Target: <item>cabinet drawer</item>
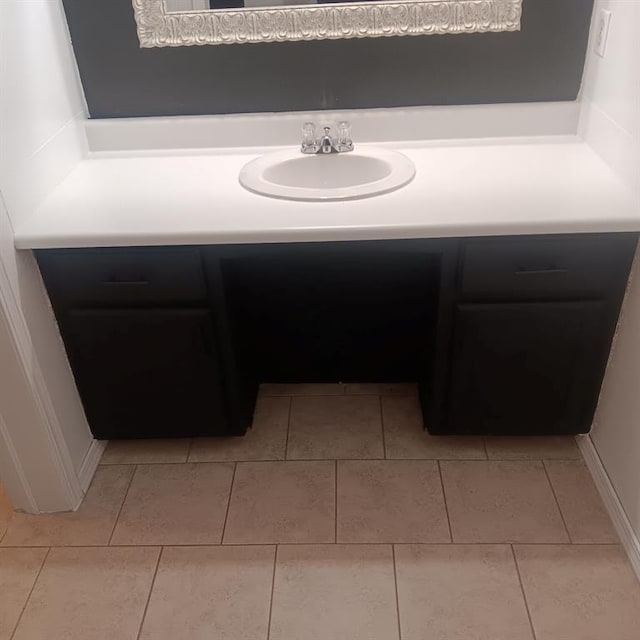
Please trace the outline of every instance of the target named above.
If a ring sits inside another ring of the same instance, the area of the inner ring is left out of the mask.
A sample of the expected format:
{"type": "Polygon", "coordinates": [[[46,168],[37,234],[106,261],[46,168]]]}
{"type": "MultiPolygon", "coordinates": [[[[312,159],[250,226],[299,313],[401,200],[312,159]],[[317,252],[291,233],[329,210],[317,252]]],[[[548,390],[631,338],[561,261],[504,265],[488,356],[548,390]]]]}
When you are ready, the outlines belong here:
{"type": "Polygon", "coordinates": [[[138,305],[173,302],[197,302],[206,298],[206,289],[199,252],[190,248],[121,248],[115,249],[68,250],[62,251],[43,251],[38,253],[38,260],[49,291],[57,300],[78,301],[84,305],[101,304],[127,304],[138,305]]]}
{"type": "Polygon", "coordinates": [[[572,298],[609,295],[612,289],[617,289],[620,279],[625,280],[633,253],[634,241],[625,236],[617,238],[599,236],[564,238],[534,237],[525,239],[511,238],[471,241],[464,244],[462,272],[459,285],[462,296],[468,298],[488,298],[492,297],[512,299],[572,298]]]}

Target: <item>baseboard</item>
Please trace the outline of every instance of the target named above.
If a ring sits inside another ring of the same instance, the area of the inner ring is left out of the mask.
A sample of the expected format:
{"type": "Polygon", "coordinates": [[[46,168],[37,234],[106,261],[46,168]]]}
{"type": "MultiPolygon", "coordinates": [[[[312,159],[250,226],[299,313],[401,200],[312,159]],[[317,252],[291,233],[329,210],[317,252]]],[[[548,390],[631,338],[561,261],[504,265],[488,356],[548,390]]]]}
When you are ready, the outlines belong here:
{"type": "Polygon", "coordinates": [[[615,528],[637,576],[640,581],[640,539],[633,529],[630,522],[590,437],[587,435],[575,437],[589,470],[611,518],[615,528]]]}
{"type": "Polygon", "coordinates": [[[78,472],[78,479],[83,492],[86,492],[94,475],[108,441],[93,439],[78,472]]]}

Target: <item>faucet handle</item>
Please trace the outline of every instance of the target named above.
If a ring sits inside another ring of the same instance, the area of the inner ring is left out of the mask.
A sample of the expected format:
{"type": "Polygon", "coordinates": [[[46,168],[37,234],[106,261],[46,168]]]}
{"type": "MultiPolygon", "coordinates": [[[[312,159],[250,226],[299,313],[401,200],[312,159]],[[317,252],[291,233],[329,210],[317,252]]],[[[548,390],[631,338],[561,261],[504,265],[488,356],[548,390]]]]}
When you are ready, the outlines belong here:
{"type": "Polygon", "coordinates": [[[338,147],[339,151],[349,151],[353,150],[353,142],[351,138],[351,132],[350,134],[351,127],[350,122],[343,121],[338,123],[338,133],[336,142],[338,147]]]}
{"type": "Polygon", "coordinates": [[[316,139],[316,125],[312,122],[306,122],[302,128],[302,132],[303,138],[302,140],[303,144],[308,143],[315,143],[316,139]]]}
{"type": "Polygon", "coordinates": [[[301,149],[303,153],[315,153],[318,148],[318,142],[316,132],[316,125],[312,122],[306,122],[302,128],[302,138],[301,149]]]}

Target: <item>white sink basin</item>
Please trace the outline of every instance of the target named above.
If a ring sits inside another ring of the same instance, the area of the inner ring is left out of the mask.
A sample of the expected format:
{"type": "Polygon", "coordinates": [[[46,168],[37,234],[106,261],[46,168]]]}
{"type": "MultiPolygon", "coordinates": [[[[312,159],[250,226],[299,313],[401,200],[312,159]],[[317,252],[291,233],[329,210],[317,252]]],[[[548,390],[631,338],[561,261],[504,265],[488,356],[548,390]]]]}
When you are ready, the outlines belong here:
{"type": "Polygon", "coordinates": [[[415,174],[415,167],[407,157],[392,150],[363,146],[351,152],[336,154],[303,155],[299,150],[289,150],[265,155],[250,162],[242,168],[239,177],[240,184],[250,191],[276,198],[318,201],[345,200],[374,196],[392,191],[405,185],[412,180],[415,174]]]}

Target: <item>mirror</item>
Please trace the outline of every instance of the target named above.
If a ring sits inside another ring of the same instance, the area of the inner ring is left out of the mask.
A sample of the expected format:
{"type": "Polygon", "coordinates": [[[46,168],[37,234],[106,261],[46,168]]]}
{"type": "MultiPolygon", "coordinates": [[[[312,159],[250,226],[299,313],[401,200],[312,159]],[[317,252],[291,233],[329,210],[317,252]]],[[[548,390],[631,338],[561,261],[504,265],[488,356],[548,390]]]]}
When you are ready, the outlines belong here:
{"type": "Polygon", "coordinates": [[[132,0],[141,47],[156,47],[267,42],[415,35],[459,34],[481,32],[516,31],[520,29],[522,0],[360,0],[356,1],[316,0],[132,0]]]}

